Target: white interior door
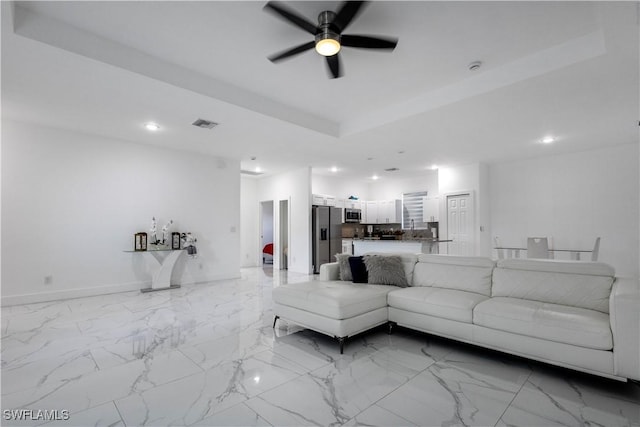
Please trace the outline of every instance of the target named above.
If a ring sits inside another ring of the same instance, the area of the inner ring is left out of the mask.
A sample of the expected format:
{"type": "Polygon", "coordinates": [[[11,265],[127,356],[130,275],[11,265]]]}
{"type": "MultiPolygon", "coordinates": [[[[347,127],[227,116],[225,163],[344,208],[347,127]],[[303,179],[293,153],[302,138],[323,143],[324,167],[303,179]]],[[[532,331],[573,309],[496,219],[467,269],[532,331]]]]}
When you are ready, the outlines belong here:
{"type": "Polygon", "coordinates": [[[474,216],[473,209],[473,202],[470,194],[460,194],[447,196],[447,223],[448,239],[454,240],[448,244],[448,253],[452,255],[469,256],[474,255],[474,247],[473,220],[474,216]]]}

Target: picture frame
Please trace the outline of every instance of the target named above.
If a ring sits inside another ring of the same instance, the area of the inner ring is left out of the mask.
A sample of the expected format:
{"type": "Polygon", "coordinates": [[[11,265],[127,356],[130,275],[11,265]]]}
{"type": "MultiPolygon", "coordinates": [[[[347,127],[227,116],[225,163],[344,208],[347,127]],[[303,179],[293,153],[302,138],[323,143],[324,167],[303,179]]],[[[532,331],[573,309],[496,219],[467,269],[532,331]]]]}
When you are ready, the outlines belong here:
{"type": "Polygon", "coordinates": [[[172,239],[171,240],[171,249],[174,250],[179,250],[180,248],[181,243],[180,234],[179,232],[172,232],[171,235],[172,239]]]}
{"type": "Polygon", "coordinates": [[[146,251],[147,249],[147,233],[145,232],[139,232],[134,235],[134,250],[137,251],[146,251]]]}

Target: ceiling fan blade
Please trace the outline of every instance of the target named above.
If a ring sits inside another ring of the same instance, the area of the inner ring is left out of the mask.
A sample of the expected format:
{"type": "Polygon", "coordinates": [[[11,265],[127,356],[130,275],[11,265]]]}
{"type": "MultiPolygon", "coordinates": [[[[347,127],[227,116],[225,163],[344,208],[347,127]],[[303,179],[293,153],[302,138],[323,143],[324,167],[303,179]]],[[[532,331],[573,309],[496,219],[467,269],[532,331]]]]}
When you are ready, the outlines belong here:
{"type": "Polygon", "coordinates": [[[314,48],[316,42],[312,41],[286,50],[270,56],[268,59],[273,62],[277,62],[303,52],[310,49],[314,48]]]}
{"type": "Polygon", "coordinates": [[[277,2],[269,1],[264,7],[265,10],[268,10],[273,12],[288,22],[304,30],[313,35],[315,35],[317,31],[316,25],[315,25],[310,22],[305,18],[301,16],[296,12],[283,6],[277,2]]]}
{"type": "Polygon", "coordinates": [[[396,47],[398,40],[397,38],[386,38],[357,35],[341,35],[341,45],[351,47],[363,48],[378,49],[390,49],[392,50],[396,47]]]}
{"type": "Polygon", "coordinates": [[[334,54],[336,55],[326,57],[329,70],[331,74],[330,77],[333,78],[338,78],[342,76],[339,57],[339,54],[334,54]]]}
{"type": "Polygon", "coordinates": [[[336,27],[339,33],[340,33],[346,29],[352,21],[359,13],[367,1],[345,1],[341,8],[337,13],[335,18],[332,24],[336,27]]]}

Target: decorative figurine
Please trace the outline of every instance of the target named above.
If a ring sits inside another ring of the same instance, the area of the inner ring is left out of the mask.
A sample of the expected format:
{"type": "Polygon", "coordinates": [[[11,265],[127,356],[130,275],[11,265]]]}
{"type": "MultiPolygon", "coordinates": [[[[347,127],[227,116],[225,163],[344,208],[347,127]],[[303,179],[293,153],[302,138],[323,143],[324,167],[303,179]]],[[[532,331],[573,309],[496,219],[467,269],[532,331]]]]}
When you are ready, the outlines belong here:
{"type": "Polygon", "coordinates": [[[156,245],[160,243],[158,239],[157,238],[157,223],[155,217],[152,217],[152,220],[150,230],[150,238],[148,243],[152,245],[156,245]]]}
{"type": "Polygon", "coordinates": [[[163,226],[162,231],[162,238],[163,236],[161,243],[163,245],[167,245],[168,243],[167,236],[168,238],[168,232],[173,222],[174,221],[170,220],[163,226]]]}
{"type": "Polygon", "coordinates": [[[194,243],[198,241],[197,240],[190,232],[186,233],[182,233],[181,238],[181,239],[183,243],[183,248],[187,250],[188,255],[193,258],[197,258],[197,249],[194,243]]]}

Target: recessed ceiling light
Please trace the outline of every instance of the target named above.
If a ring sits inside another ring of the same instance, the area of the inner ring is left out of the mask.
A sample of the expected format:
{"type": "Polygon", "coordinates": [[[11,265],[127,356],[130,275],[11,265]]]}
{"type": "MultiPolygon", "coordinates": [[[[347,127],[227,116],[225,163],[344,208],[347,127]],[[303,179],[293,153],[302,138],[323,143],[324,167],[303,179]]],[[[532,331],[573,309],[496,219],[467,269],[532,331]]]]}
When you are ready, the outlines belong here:
{"type": "Polygon", "coordinates": [[[555,138],[551,136],[545,136],[541,141],[542,143],[547,144],[553,143],[555,140],[555,138]]]}
{"type": "Polygon", "coordinates": [[[254,172],[260,172],[263,170],[258,166],[256,166],[254,170],[256,171],[254,172]]]}
{"type": "Polygon", "coordinates": [[[329,170],[334,173],[338,171],[338,168],[335,166],[334,166],[329,170]]]}
{"type": "Polygon", "coordinates": [[[431,170],[436,170],[438,169],[438,165],[434,164],[432,165],[431,166],[431,170]]]}
{"type": "Polygon", "coordinates": [[[374,174],[372,177],[373,180],[377,180],[379,177],[378,176],[374,174]]]}
{"type": "Polygon", "coordinates": [[[151,122],[147,122],[149,123],[145,123],[144,127],[148,130],[151,131],[157,131],[161,128],[160,127],[157,123],[151,122]]]}

